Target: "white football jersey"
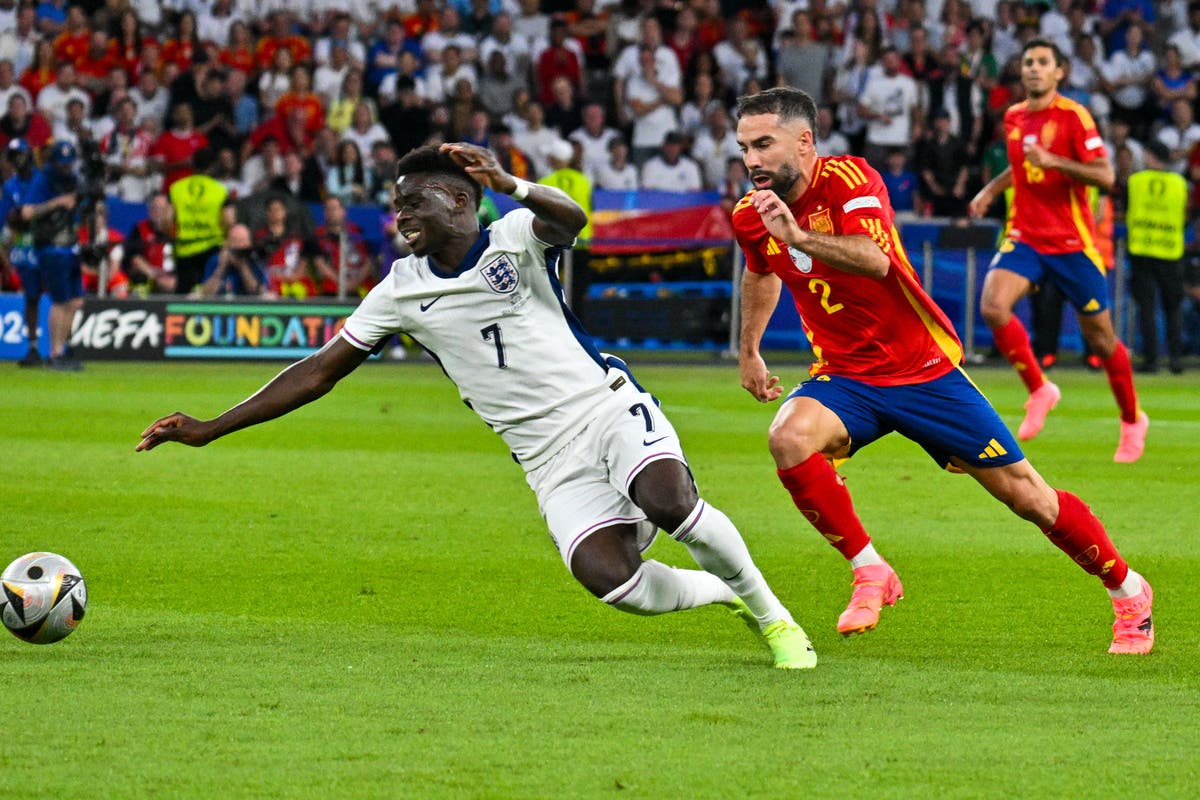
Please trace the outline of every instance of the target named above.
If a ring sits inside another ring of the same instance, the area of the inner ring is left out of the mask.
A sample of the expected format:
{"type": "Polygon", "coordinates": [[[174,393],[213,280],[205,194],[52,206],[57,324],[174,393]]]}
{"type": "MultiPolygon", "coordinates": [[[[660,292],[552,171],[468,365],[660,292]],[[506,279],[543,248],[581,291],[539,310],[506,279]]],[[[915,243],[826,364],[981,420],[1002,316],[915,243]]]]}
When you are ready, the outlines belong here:
{"type": "Polygon", "coordinates": [[[397,332],[406,332],[437,359],[465,402],[502,437],[526,471],[538,467],[588,424],[605,400],[612,397],[610,384],[621,383],[618,371],[611,378],[609,367],[565,304],[555,270],[561,249],[538,240],[532,231],[533,212],[522,208],[505,215],[486,229],[454,275],[440,274],[427,257],[408,256],[395,261],[388,276],[374,288],[347,320],[341,334],[351,345],[367,351],[397,332]]]}

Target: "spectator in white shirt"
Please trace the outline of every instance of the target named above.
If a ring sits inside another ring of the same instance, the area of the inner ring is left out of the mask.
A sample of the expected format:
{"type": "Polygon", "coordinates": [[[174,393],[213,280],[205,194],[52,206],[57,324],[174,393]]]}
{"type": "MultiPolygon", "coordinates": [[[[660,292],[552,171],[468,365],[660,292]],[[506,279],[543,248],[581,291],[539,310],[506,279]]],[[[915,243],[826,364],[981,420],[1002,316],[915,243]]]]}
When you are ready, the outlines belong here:
{"type": "Polygon", "coordinates": [[[371,105],[364,100],[354,109],[351,126],[342,133],[341,140],[349,140],[354,142],[358,147],[360,153],[370,153],[375,143],[381,141],[390,143],[390,138],[385,128],[378,122],[374,118],[371,105]]]}
{"type": "Polygon", "coordinates": [[[1142,46],[1144,37],[1141,27],[1131,24],[1126,31],[1126,45],[1124,49],[1114,52],[1100,69],[1105,88],[1113,99],[1113,116],[1123,118],[1129,121],[1136,137],[1144,139],[1154,112],[1150,102],[1149,82],[1156,69],[1156,63],[1153,54],[1142,46]]]}
{"type": "Polygon", "coordinates": [[[1070,9],[1076,0],[1055,0],[1055,6],[1042,14],[1038,21],[1039,37],[1054,42],[1064,54],[1069,54],[1073,46],[1070,23],[1068,17],[1070,9]]]}
{"type": "Polygon", "coordinates": [[[694,192],[703,190],[703,182],[700,169],[696,162],[682,153],[687,140],[683,134],[677,131],[670,131],[663,139],[661,152],[651,157],[642,167],[641,178],[642,189],[669,192],[694,192]]]}
{"type": "Polygon", "coordinates": [[[885,47],[881,52],[879,68],[870,72],[858,100],[858,113],[866,122],[864,157],[872,164],[883,164],[889,151],[894,148],[910,149],[920,124],[919,90],[914,80],[900,71],[901,59],[895,48],[885,47]]]}
{"type": "Polygon", "coordinates": [[[313,53],[313,60],[320,66],[328,63],[331,59],[335,48],[340,47],[344,49],[350,62],[356,66],[361,67],[365,64],[366,48],[362,41],[354,34],[351,17],[344,11],[338,11],[334,16],[331,22],[328,35],[318,39],[314,46],[313,53]]]}
{"type": "Polygon", "coordinates": [[[629,148],[622,137],[614,137],[609,144],[609,157],[607,162],[598,168],[592,185],[598,189],[617,191],[635,191],[639,189],[639,178],[637,169],[629,160],[629,148]]]}
{"type": "Polygon", "coordinates": [[[725,84],[740,93],[750,79],[757,79],[761,85],[766,82],[768,66],[765,49],[758,40],[750,35],[747,21],[739,16],[729,21],[725,39],[717,42],[712,51],[713,56],[717,63],[725,80],[725,84]]]}
{"type": "Polygon", "coordinates": [[[13,63],[15,74],[20,75],[32,63],[37,43],[42,37],[36,26],[36,10],[30,5],[23,4],[18,8],[15,29],[0,33],[0,58],[6,58],[13,63]]]}
{"type": "Polygon", "coordinates": [[[439,27],[425,34],[421,40],[421,49],[428,64],[439,64],[443,52],[448,45],[458,45],[462,61],[474,63],[478,56],[476,44],[474,37],[460,29],[461,15],[453,5],[448,4],[441,13],[439,27]]]}
{"type": "Polygon", "coordinates": [[[473,64],[464,61],[461,48],[455,44],[449,44],[442,49],[440,64],[426,69],[425,78],[427,97],[433,103],[447,102],[453,98],[457,81],[466,80],[474,90],[478,83],[477,75],[473,64]]]}
{"type": "Polygon", "coordinates": [[[65,123],[67,116],[67,105],[70,100],[77,99],[83,103],[86,117],[90,112],[91,105],[90,96],[76,85],[77,78],[74,66],[68,62],[60,65],[55,81],[42,89],[37,98],[37,110],[53,125],[65,123]]]}
{"type": "Polygon", "coordinates": [[[582,109],[583,125],[568,134],[568,139],[579,145],[581,153],[581,162],[582,170],[594,184],[599,168],[609,160],[609,145],[614,138],[620,138],[620,132],[614,128],[606,125],[604,105],[599,102],[588,102],[582,109]]]}
{"type": "Polygon", "coordinates": [[[527,155],[536,177],[540,178],[550,172],[549,163],[544,154],[548,146],[561,138],[557,130],[544,126],[545,115],[544,108],[540,101],[532,100],[527,103],[524,110],[525,130],[514,132],[513,136],[515,145],[527,155]]]}
{"type": "Polygon", "coordinates": [[[0,107],[7,108],[9,98],[14,94],[20,94],[25,97],[28,105],[34,105],[27,90],[15,82],[15,72],[12,62],[7,59],[0,59],[0,107]]]}
{"type": "Polygon", "coordinates": [[[1195,116],[1190,102],[1184,99],[1176,99],[1171,106],[1171,125],[1163,127],[1158,133],[1156,138],[1168,148],[1170,160],[1165,169],[1181,174],[1185,171],[1190,153],[1194,145],[1200,141],[1200,124],[1195,123],[1195,116]]]}
{"type": "Polygon", "coordinates": [[[483,39],[479,46],[479,60],[481,64],[487,64],[492,52],[499,51],[503,53],[510,68],[523,74],[531,67],[531,44],[524,36],[514,30],[512,15],[505,10],[495,16],[490,34],[483,39]]]}
{"type": "Polygon", "coordinates": [[[1184,68],[1195,69],[1200,67],[1200,0],[1193,0],[1187,6],[1187,25],[1170,36],[1167,42],[1178,48],[1184,68]]]}
{"type": "Polygon", "coordinates": [[[831,106],[822,106],[818,109],[817,122],[817,129],[814,140],[817,153],[822,156],[836,156],[848,154],[850,150],[850,145],[847,137],[834,128],[834,115],[831,106]]]}
{"type": "Polygon", "coordinates": [[[691,157],[702,167],[705,189],[717,189],[726,178],[728,170],[727,165],[730,158],[740,157],[741,152],[727,110],[718,104],[709,111],[707,124],[696,133],[690,153],[691,157]]]}
{"type": "Polygon", "coordinates": [[[549,36],[550,16],[540,10],[540,0],[519,0],[520,11],[514,15],[512,24],[514,34],[519,35],[532,47],[533,43],[547,40],[549,36]]]}
{"type": "Polygon", "coordinates": [[[677,69],[673,80],[657,72],[657,63],[654,50],[646,46],[641,46],[639,52],[641,70],[628,78],[623,87],[624,103],[619,109],[624,119],[632,122],[632,152],[634,164],[642,164],[657,151],[667,133],[679,129],[678,107],[683,99],[677,69]]]}

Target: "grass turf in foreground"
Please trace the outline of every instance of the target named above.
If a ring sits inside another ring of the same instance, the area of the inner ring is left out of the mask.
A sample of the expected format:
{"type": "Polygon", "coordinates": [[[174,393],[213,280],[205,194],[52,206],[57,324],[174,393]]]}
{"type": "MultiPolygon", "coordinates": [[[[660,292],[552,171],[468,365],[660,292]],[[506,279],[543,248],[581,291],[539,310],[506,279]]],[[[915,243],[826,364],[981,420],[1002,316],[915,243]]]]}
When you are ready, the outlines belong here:
{"type": "MultiPolygon", "coordinates": [[[[1163,375],[1138,380],[1152,424],[1148,454],[1137,466],[1114,465],[1116,413],[1101,375],[1056,373],[1065,398],[1027,454],[1053,483],[1077,492],[1096,509],[1131,562],[1155,582],[1160,645],[1149,658],[1114,658],[1105,653],[1111,616],[1104,592],[1032,529],[1011,516],[968,478],[942,475],[917,447],[894,436],[872,446],[843,469],[864,520],[905,581],[908,597],[870,635],[842,641],[833,625],[849,593],[848,569],[792,509],[765,452],[765,430],[774,409],[750,401],[730,367],[640,369],[638,377],[658,394],[685,442],[704,495],[736,520],[777,591],[812,636],[822,662],[812,672],[780,673],[742,626],[715,608],[644,620],[605,609],[570,580],[550,544],[520,471],[434,367],[368,365],[328,397],[288,417],[197,450],[174,446],[134,455],[137,434],[154,418],[176,408],[207,417],[253,391],[277,368],[266,365],[93,365],[82,376],[12,371],[0,383],[4,459],[0,460],[0,562],[37,548],[63,552],[83,569],[92,598],[88,618],[72,638],[48,648],[0,638],[0,690],[5,714],[0,766],[6,787],[28,797],[640,797],[968,797],[1191,796],[1200,777],[1195,579],[1200,553],[1196,538],[1197,380],[1163,375]]],[[[1012,373],[977,370],[973,375],[1014,426],[1023,397],[1012,373]]],[[[684,549],[666,541],[652,555],[687,565],[684,549]]]]}

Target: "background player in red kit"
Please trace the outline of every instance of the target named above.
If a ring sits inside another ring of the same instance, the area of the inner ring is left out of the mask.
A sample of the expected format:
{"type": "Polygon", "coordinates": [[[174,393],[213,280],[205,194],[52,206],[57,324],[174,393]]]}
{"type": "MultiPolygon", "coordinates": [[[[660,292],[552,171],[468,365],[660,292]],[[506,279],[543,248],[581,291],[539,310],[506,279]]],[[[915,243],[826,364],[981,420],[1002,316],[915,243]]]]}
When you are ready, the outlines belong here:
{"type": "Polygon", "coordinates": [[[1015,368],[1031,394],[1017,436],[1025,441],[1039,434],[1047,415],[1062,396],[1057,386],[1044,378],[1022,322],[1012,313],[1016,302],[1044,281],[1053,281],[1075,307],[1085,340],[1102,361],[1121,414],[1120,442],[1113,461],[1131,463],[1142,456],[1149,419],[1138,407],[1128,349],[1116,337],[1109,308],[1105,266],[1094,241],[1094,221],[1087,193],[1088,185],[1110,190],[1115,176],[1094,121],[1085,106],[1056,93],[1065,57],[1052,42],[1035,39],[1024,45],[1021,61],[1021,78],[1029,99],[1007,109],[1004,119],[1009,167],[990,181],[967,206],[971,214],[979,217],[996,197],[1012,185],[1014,190],[1007,232],[985,278],[980,312],[990,328],[997,347],[1015,368]]]}
{"type": "Polygon", "coordinates": [[[783,392],[758,351],[760,339],[779,298],[781,284],[788,285],[817,358],[809,378],[788,395],[770,427],[769,442],[781,481],[804,516],[852,565],[855,584],[850,602],[837,624],[844,636],[875,628],[882,605],[893,605],[903,592],[899,577],[874,548],[831,461],[844,458],[893,430],[920,444],[941,466],[967,473],[1019,516],[1038,525],[1050,540],[1108,588],[1116,615],[1111,653],[1147,653],[1153,646],[1152,587],[1126,565],[1092,511],[1074,494],[1050,487],[1029,463],[998,415],[961,369],[961,345],[949,321],[922,289],[894,228],[894,214],[879,174],[859,157],[819,157],[813,144],[817,110],[809,95],[791,88],[777,88],[739,98],[737,139],[755,188],[733,210],[733,225],[748,266],[743,285],[740,367],[743,386],[762,402],[777,400],[783,392]]]}

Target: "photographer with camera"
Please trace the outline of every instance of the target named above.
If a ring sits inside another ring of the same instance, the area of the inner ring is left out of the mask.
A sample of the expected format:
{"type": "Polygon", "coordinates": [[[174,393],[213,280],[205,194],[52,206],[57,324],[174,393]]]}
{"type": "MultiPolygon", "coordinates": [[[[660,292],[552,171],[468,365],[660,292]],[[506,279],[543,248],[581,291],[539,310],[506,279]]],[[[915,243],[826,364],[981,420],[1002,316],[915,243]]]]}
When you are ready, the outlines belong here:
{"type": "Polygon", "coordinates": [[[205,297],[242,295],[268,296],[266,271],[254,253],[250,230],[245,224],[236,224],[230,227],[224,244],[218,252],[210,257],[205,273],[203,283],[193,292],[205,297]]]}
{"type": "MultiPolygon", "coordinates": [[[[68,142],[58,142],[51,148],[46,166],[34,173],[23,193],[12,195],[19,223],[27,225],[31,233],[36,269],[51,300],[49,325],[50,343],[49,368],[78,371],[82,366],[69,350],[68,340],[76,314],[82,306],[83,298],[81,266],[78,251],[80,207],[86,199],[81,193],[84,187],[75,171],[78,159],[75,147],[68,142]]],[[[30,290],[26,290],[27,306],[30,290]]]]}

